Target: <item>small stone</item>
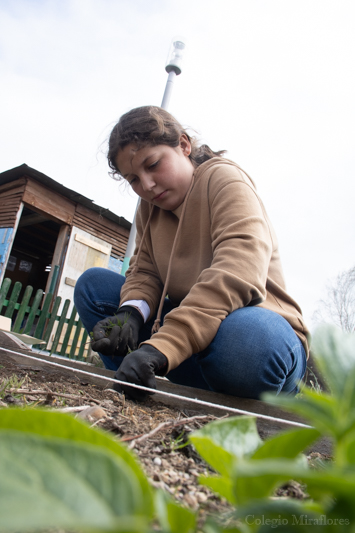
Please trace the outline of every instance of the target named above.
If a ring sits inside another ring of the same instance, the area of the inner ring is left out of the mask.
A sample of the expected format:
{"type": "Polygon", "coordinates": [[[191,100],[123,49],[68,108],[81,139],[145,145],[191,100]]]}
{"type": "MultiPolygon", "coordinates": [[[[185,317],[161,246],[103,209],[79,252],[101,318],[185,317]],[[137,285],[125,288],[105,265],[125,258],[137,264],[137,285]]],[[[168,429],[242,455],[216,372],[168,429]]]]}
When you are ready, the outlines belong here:
{"type": "Polygon", "coordinates": [[[192,495],[189,491],[184,497],[185,502],[191,507],[194,509],[195,509],[198,507],[198,503],[197,499],[193,493],[192,495]]]}
{"type": "Polygon", "coordinates": [[[101,407],[97,406],[92,406],[80,412],[77,416],[92,423],[95,422],[100,419],[106,417],[106,413],[105,412],[101,407]]]}
{"type": "Polygon", "coordinates": [[[162,465],[162,461],[160,457],[155,457],[153,461],[154,464],[160,466],[162,465]]]}
{"type": "Polygon", "coordinates": [[[195,495],[199,503],[203,503],[207,501],[208,497],[207,494],[206,494],[202,492],[196,492],[195,495]]]}

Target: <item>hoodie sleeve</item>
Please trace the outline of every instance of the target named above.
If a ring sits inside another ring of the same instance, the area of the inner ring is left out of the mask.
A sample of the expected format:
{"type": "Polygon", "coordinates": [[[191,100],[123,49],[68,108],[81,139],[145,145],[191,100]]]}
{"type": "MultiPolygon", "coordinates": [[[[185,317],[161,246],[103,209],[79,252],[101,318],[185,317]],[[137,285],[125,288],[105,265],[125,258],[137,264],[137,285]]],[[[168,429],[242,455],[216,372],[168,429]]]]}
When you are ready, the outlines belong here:
{"type": "Polygon", "coordinates": [[[189,292],[178,307],[165,316],[163,327],[147,342],[165,354],[169,361],[169,371],[177,367],[184,359],[205,349],[213,340],[221,323],[233,310],[250,305],[257,305],[266,298],[266,284],[273,247],[271,230],[262,204],[252,184],[241,172],[233,170],[221,171],[220,166],[208,181],[208,198],[210,214],[210,234],[212,249],[212,261],[209,267],[203,270],[189,292]]]}

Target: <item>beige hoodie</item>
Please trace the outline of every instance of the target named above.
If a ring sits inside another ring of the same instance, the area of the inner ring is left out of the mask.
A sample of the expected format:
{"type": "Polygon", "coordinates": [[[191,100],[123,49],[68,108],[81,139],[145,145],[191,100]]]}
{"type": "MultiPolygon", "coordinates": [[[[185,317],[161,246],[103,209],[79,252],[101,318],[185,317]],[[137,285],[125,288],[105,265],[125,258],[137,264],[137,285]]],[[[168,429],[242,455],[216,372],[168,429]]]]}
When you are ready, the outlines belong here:
{"type": "Polygon", "coordinates": [[[142,200],[137,215],[137,247],[127,272],[127,278],[121,293],[121,305],[127,300],[146,300],[151,310],[151,317],[155,315],[162,296],[167,294],[176,307],[166,315],[162,327],[147,342],[166,355],[170,371],[190,356],[203,350],[212,342],[222,321],[232,311],[245,306],[256,305],[276,312],[287,320],[301,340],[308,354],[307,330],[299,306],[286,292],[276,236],[252,181],[234,162],[216,157],[200,165],[194,172],[193,185],[184,201],[185,207],[178,234],[177,229],[183,209],[181,205],[175,212],[165,211],[142,200]],[[169,267],[170,273],[166,293],[162,294],[169,267]],[[171,253],[175,236],[177,240],[173,257],[171,253]],[[145,228],[150,214],[149,227],[145,228]],[[137,249],[141,247],[137,261],[137,249]],[[146,235],[142,238],[144,227],[146,235]]]}

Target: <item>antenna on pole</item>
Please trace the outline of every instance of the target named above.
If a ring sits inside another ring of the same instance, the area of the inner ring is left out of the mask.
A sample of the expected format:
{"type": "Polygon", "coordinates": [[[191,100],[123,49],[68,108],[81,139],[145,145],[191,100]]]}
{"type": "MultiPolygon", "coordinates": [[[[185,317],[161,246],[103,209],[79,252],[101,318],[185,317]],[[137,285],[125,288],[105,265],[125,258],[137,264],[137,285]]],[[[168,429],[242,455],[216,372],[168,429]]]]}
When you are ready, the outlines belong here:
{"type": "Polygon", "coordinates": [[[174,81],[176,76],[181,74],[181,67],[183,55],[183,52],[185,48],[185,43],[181,39],[177,38],[172,42],[170,49],[165,69],[169,75],[166,85],[161,106],[163,109],[167,110],[169,105],[172,90],[174,81]]]}
{"type": "MultiPolygon", "coordinates": [[[[174,81],[176,76],[181,74],[181,68],[183,53],[186,46],[181,38],[174,38],[170,47],[165,69],[168,74],[168,78],[165,89],[161,105],[166,111],[169,105],[174,81]]],[[[136,230],[136,216],[139,205],[139,200],[138,200],[134,216],[126,249],[125,257],[122,265],[121,274],[124,275],[128,268],[130,259],[134,252],[137,228],[136,230]]]]}

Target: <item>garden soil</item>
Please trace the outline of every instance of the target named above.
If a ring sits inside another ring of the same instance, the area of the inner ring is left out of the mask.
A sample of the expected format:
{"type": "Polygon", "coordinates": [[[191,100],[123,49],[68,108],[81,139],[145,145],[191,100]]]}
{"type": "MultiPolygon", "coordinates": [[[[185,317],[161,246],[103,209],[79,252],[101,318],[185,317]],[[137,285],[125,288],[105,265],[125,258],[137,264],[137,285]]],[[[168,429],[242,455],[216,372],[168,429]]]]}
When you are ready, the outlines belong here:
{"type": "MultiPolygon", "coordinates": [[[[23,364],[13,361],[0,346],[0,408],[7,408],[11,406],[34,407],[64,411],[86,421],[89,425],[110,433],[129,448],[136,456],[152,485],[165,491],[183,505],[198,512],[201,521],[208,515],[214,515],[227,522],[231,509],[227,502],[217,496],[197,481],[200,475],[211,475],[212,471],[187,442],[189,434],[217,417],[169,407],[149,397],[144,403],[136,403],[113,390],[87,382],[85,378],[75,373],[69,375],[67,369],[63,372],[58,368],[39,369],[31,365],[31,360],[23,364]]],[[[277,491],[275,497],[304,499],[307,495],[302,487],[296,482],[291,482],[277,491]]],[[[314,452],[309,457],[310,461],[322,459],[321,455],[314,452]]]]}

